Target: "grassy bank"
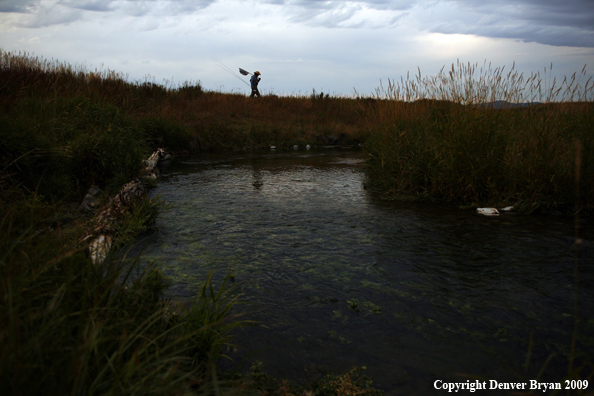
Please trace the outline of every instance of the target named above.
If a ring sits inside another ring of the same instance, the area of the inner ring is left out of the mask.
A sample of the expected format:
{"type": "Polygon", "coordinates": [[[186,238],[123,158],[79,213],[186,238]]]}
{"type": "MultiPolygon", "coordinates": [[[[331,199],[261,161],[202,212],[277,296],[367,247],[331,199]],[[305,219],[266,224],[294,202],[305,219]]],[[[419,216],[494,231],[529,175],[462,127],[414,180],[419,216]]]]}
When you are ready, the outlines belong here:
{"type": "Polygon", "coordinates": [[[418,77],[397,82],[390,81],[387,87],[378,90],[378,95],[387,99],[376,113],[378,123],[366,141],[365,147],[368,154],[368,170],[371,182],[378,189],[400,199],[452,201],[467,205],[516,205],[517,209],[529,212],[539,210],[548,212],[582,210],[592,211],[594,207],[594,86],[591,80],[581,81],[576,75],[559,83],[549,81],[537,74],[526,77],[516,72],[458,64],[434,77],[418,77]]]}
{"type": "MultiPolygon", "coordinates": [[[[0,51],[0,186],[14,194],[16,186],[27,194],[35,193],[42,199],[53,202],[62,198],[80,200],[91,183],[113,191],[138,173],[141,160],[158,147],[164,147],[173,152],[196,152],[208,150],[237,149],[301,144],[322,145],[330,142],[348,144],[363,142],[369,127],[366,101],[332,98],[322,94],[303,97],[281,98],[271,95],[254,100],[243,95],[205,92],[198,82],[186,82],[175,87],[161,86],[150,81],[129,82],[124,75],[111,71],[88,71],[81,67],[21,54],[0,51]]],[[[7,193],[0,197],[0,203],[14,200],[15,196],[7,193]]]]}

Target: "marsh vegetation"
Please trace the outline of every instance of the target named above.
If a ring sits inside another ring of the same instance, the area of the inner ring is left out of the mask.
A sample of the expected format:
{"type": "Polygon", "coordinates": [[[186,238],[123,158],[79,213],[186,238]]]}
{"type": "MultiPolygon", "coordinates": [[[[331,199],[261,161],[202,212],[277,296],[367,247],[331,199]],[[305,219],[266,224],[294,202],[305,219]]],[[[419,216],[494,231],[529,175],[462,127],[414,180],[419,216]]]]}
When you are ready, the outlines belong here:
{"type": "Polygon", "coordinates": [[[516,205],[517,209],[529,212],[536,210],[548,212],[582,210],[591,211],[593,207],[594,181],[594,83],[578,73],[560,83],[548,80],[537,73],[526,77],[514,70],[479,68],[475,65],[458,64],[449,71],[443,69],[438,76],[423,77],[420,73],[414,78],[399,81],[389,81],[387,87],[378,89],[378,95],[387,99],[377,111],[378,125],[365,142],[371,182],[391,195],[420,200],[446,200],[467,204],[516,205]]]}
{"type": "MultiPolygon", "coordinates": [[[[227,277],[215,284],[207,277],[195,303],[186,308],[169,303],[162,295],[169,282],[156,267],[139,267],[137,259],[120,250],[99,266],[92,266],[82,246],[75,244],[89,219],[75,210],[91,184],[101,187],[104,201],[124,183],[137,176],[143,159],[159,146],[178,153],[311,145],[362,145],[366,158],[367,185],[390,198],[455,202],[465,206],[511,204],[524,211],[588,213],[594,209],[594,110],[592,81],[583,81],[584,71],[558,83],[538,74],[526,77],[514,71],[459,64],[433,78],[418,76],[390,82],[371,96],[347,98],[320,94],[280,97],[270,94],[254,100],[244,95],[205,91],[197,81],[157,84],[150,78],[135,83],[115,71],[88,71],[84,67],[0,50],[0,345],[0,387],[14,394],[89,394],[221,392],[225,385],[218,381],[216,365],[233,329],[246,323],[231,314],[238,301],[238,289],[227,277]]],[[[151,226],[164,206],[159,200],[146,200],[121,229],[122,247],[134,234],[151,226]]],[[[351,373],[332,381],[361,390],[351,373]]],[[[275,391],[289,393],[285,383],[276,383],[275,391]]]]}

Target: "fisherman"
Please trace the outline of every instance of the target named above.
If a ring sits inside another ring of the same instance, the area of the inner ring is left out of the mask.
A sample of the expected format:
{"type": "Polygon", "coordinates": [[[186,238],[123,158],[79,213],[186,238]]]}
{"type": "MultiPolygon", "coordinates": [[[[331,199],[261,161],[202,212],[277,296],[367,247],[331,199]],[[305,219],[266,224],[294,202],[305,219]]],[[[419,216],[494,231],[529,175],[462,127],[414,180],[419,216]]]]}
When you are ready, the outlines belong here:
{"type": "Polygon", "coordinates": [[[250,97],[254,97],[255,96],[260,97],[260,94],[257,87],[260,80],[261,80],[259,71],[255,71],[250,80],[252,92],[250,97]]]}

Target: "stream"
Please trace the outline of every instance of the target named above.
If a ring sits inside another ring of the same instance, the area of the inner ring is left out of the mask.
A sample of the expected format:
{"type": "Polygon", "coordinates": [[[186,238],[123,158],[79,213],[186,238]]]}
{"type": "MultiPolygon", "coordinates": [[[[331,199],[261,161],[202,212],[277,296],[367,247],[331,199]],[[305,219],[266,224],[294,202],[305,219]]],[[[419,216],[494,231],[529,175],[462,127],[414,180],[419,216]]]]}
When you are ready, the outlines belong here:
{"type": "MultiPolygon", "coordinates": [[[[194,300],[207,273],[215,268],[219,280],[230,270],[237,282],[242,282],[247,318],[265,325],[242,329],[234,340],[241,347],[229,356],[248,367],[255,360],[263,362],[266,373],[300,383],[327,372],[343,373],[355,366],[366,366],[362,373],[373,378],[373,385],[388,395],[448,394],[447,390],[434,389],[434,381],[461,382],[478,379],[502,382],[534,380],[550,355],[554,354],[539,380],[560,382],[567,373],[576,304],[580,322],[574,367],[594,356],[594,231],[590,221],[581,219],[576,243],[576,220],[570,217],[505,214],[490,218],[453,205],[388,201],[365,189],[364,153],[359,150],[320,149],[312,150],[246,152],[179,157],[162,164],[158,187],[153,190],[175,206],[157,220],[157,230],[143,240],[145,259],[153,261],[173,281],[167,296],[184,301],[194,300]]],[[[510,393],[489,390],[489,395],[510,393]]]]}

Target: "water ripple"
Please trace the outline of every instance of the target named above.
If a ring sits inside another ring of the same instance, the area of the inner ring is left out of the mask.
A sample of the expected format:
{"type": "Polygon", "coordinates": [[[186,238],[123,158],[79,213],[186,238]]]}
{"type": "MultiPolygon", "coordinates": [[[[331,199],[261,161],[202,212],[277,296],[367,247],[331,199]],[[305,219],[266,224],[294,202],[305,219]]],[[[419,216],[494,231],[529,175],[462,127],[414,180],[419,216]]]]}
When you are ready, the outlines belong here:
{"type": "MultiPolygon", "coordinates": [[[[174,298],[192,298],[205,274],[218,264],[221,275],[228,266],[238,281],[246,282],[245,298],[252,302],[253,319],[262,321],[268,328],[252,328],[239,335],[240,341],[277,376],[302,379],[303,367],[325,365],[336,371],[349,369],[354,365],[368,365],[377,385],[390,392],[431,394],[434,379],[456,379],[454,373],[469,373],[503,381],[511,376],[500,361],[522,373],[531,331],[535,335],[534,360],[537,368],[551,352],[565,356],[573,327],[574,269],[576,261],[573,223],[568,219],[506,215],[495,218],[480,217],[473,211],[442,205],[387,202],[364,190],[361,152],[316,151],[256,155],[248,154],[189,158],[174,162],[165,169],[157,190],[176,207],[157,221],[158,231],[146,248],[146,257],[155,261],[175,281],[170,291],[174,298]]],[[[580,269],[579,308],[584,318],[584,334],[594,334],[594,268],[594,246],[585,226],[579,257],[580,269]]],[[[582,352],[592,354],[594,343],[591,336],[579,341],[582,352]]],[[[562,363],[552,364],[547,375],[553,378],[564,370],[562,363]]]]}

